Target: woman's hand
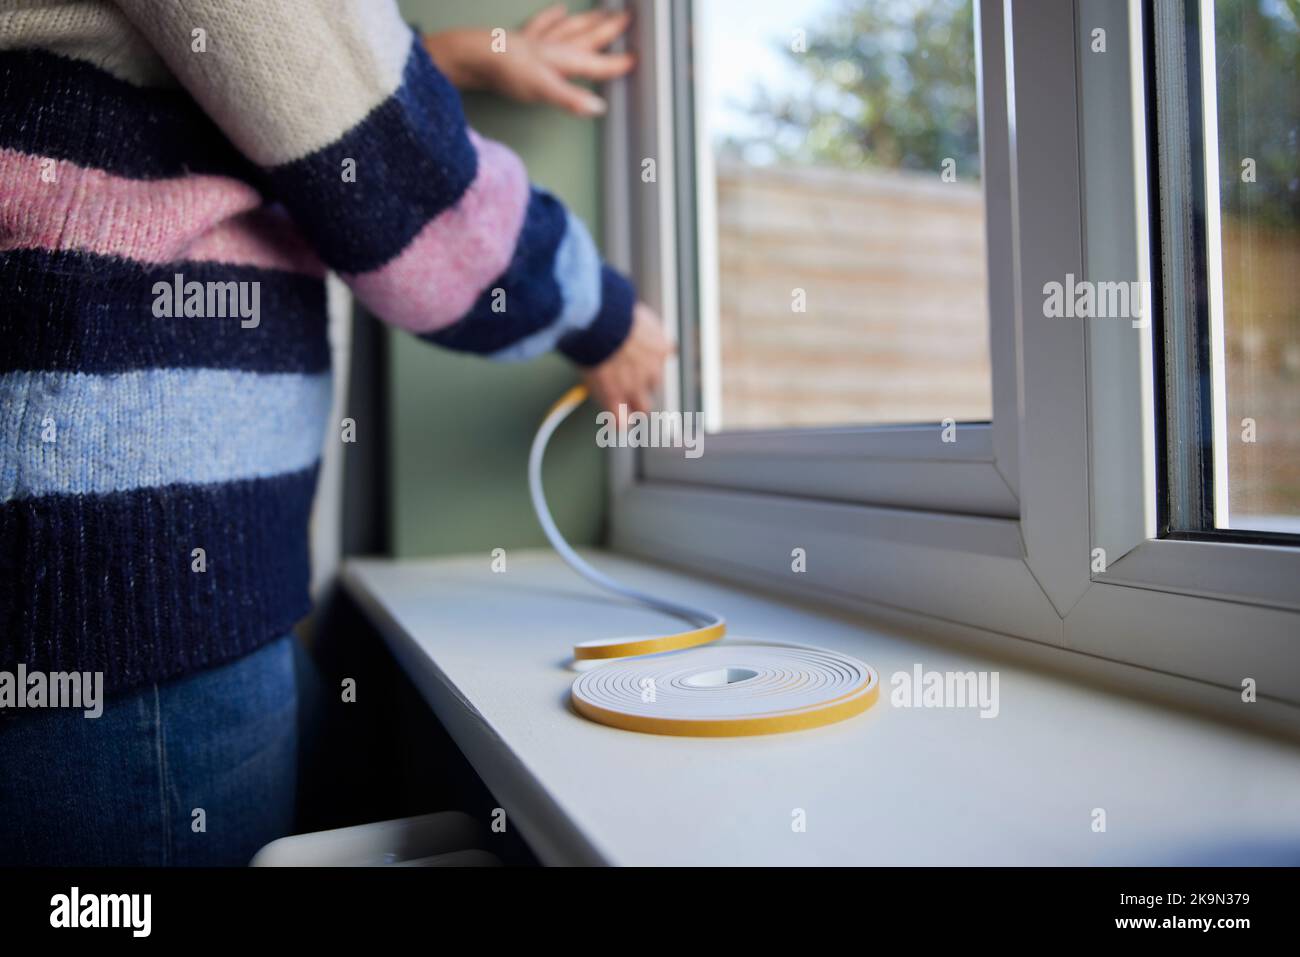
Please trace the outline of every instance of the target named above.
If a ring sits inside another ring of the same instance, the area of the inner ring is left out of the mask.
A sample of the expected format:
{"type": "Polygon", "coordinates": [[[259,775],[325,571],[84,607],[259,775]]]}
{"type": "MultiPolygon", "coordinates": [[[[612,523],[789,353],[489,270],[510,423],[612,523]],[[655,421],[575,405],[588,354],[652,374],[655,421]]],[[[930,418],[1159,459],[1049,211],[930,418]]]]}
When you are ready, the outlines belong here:
{"type": "Polygon", "coordinates": [[[604,408],[622,417],[620,406],[625,406],[627,412],[650,411],[655,392],[662,381],[665,362],[674,350],[663,330],[658,316],[646,305],[639,303],[635,307],[632,326],[627,338],[619,349],[603,363],[585,372],[584,379],[595,401],[604,408]]]}
{"type": "Polygon", "coordinates": [[[625,75],[635,66],[635,58],[627,53],[602,52],[627,31],[631,14],[598,10],[570,15],[561,3],[542,10],[521,29],[506,34],[502,51],[496,52],[491,29],[458,30],[424,36],[424,45],[440,70],[461,90],[487,90],[524,103],[548,103],[585,118],[604,114],[607,105],[600,96],[571,80],[577,78],[605,82],[625,75]]]}

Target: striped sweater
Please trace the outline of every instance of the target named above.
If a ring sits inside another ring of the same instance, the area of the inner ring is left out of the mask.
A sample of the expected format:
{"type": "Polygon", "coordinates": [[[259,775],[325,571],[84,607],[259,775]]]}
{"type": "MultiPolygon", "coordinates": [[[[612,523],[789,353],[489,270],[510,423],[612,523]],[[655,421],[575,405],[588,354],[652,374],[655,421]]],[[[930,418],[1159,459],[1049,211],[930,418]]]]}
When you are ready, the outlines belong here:
{"type": "Polygon", "coordinates": [[[630,325],[634,293],[626,280],[603,265],[585,228],[553,196],[532,187],[513,153],[467,128],[459,99],[389,0],[0,0],[0,670],[103,671],[107,689],[119,691],[231,660],[286,632],[308,609],[308,517],[331,396],[323,278],[336,271],[372,313],[432,343],[493,358],[518,361],[555,349],[581,365],[599,364],[619,346],[630,325]]]}

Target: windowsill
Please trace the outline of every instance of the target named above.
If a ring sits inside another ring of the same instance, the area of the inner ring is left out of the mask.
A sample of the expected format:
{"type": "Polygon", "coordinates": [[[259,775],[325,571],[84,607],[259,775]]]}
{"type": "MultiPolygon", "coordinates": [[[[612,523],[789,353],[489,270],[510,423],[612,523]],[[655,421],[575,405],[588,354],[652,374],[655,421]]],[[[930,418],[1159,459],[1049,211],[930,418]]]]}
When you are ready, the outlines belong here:
{"type": "Polygon", "coordinates": [[[1300,853],[1300,747],[1005,663],[896,634],[838,614],[820,614],[611,554],[596,555],[597,565],[633,585],[725,614],[734,637],[815,645],[853,654],[881,674],[881,700],[863,715],[827,728],[759,738],[693,739],[634,734],[581,719],[568,705],[570,648],[576,641],[663,629],[665,618],[597,593],[547,551],[509,553],[507,574],[492,574],[488,555],[419,562],[353,560],[344,567],[344,584],[376,624],[397,659],[540,858],[546,863],[681,864],[980,865],[1295,863],[1300,853]],[[919,664],[927,671],[999,671],[999,715],[986,720],[974,709],[901,709],[890,705],[890,676],[919,664]],[[1095,808],[1105,809],[1107,832],[1092,831],[1095,808]],[[806,832],[792,831],[793,810],[805,811],[806,832]]]}

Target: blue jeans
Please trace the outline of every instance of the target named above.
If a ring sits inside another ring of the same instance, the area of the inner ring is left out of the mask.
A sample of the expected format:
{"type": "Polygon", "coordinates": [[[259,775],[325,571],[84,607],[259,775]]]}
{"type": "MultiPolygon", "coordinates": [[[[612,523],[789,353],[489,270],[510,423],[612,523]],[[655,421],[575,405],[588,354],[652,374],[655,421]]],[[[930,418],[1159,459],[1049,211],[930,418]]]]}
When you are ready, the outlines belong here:
{"type": "Polygon", "coordinates": [[[99,718],[86,718],[81,710],[30,712],[0,721],[0,865],[199,866],[245,865],[262,845],[291,832],[296,794],[298,729],[293,636],[284,637],[232,663],[107,700],[99,718]]]}

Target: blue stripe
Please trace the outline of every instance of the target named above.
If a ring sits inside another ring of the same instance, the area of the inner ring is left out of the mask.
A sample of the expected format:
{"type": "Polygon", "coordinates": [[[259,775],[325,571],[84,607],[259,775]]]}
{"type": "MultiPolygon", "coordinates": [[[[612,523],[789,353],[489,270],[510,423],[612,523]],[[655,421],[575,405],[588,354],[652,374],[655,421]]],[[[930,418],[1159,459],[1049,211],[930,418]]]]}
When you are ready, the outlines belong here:
{"type": "Polygon", "coordinates": [[[553,350],[562,338],[570,333],[587,329],[597,316],[601,302],[601,278],[602,262],[586,226],[569,211],[565,235],[557,254],[553,272],[563,301],[563,309],[558,319],[548,327],[528,336],[511,346],[492,354],[490,358],[497,361],[522,361],[534,358],[553,350]]]}
{"type": "Polygon", "coordinates": [[[190,172],[222,174],[248,181],[256,175],[256,167],[242,156],[186,92],[182,90],[139,88],[86,62],[39,50],[0,50],[0,132],[0,147],[57,159],[135,179],[171,178],[190,172]]]}
{"type": "Polygon", "coordinates": [[[497,353],[551,326],[562,313],[564,303],[560,286],[555,277],[555,263],[567,229],[567,214],[563,206],[550,194],[534,188],[511,263],[503,274],[491,283],[465,317],[446,329],[422,337],[439,345],[456,350],[482,354],[497,353]],[[494,311],[498,289],[504,293],[504,311],[494,311]]]}
{"type": "Polygon", "coordinates": [[[205,486],[172,486],[98,496],[60,495],[0,503],[0,669],[13,672],[18,661],[42,671],[102,670],[109,693],[177,676],[237,658],[285,634],[308,610],[309,559],[307,529],[317,470],[309,469],[274,478],[205,486]],[[193,570],[193,549],[206,551],[206,571],[193,570]]]}
{"type": "Polygon", "coordinates": [[[272,169],[268,174],[275,194],[311,238],[322,258],[340,273],[361,273],[381,266],[400,253],[428,222],[460,200],[477,175],[477,154],[469,138],[459,95],[433,64],[415,36],[399,89],[338,141],[306,157],[272,169]],[[344,160],[355,161],[355,182],[343,181],[344,160]]]}
{"type": "Polygon", "coordinates": [[[567,333],[558,344],[558,351],[581,366],[595,366],[605,361],[622,345],[630,331],[636,299],[635,290],[629,280],[605,265],[601,273],[601,301],[600,310],[595,319],[586,329],[567,333]]]}
{"type": "Polygon", "coordinates": [[[310,468],[318,459],[332,396],[330,375],[262,374],[216,370],[163,370],[100,376],[71,373],[16,372],[0,376],[0,502],[53,494],[99,494],[180,483],[203,484],[270,476],[310,468]]]}
{"type": "Polygon", "coordinates": [[[323,372],[330,366],[324,281],[283,271],[210,263],[176,263],[156,267],[87,253],[22,250],[0,253],[0,373],[25,370],[107,373],[159,367],[207,367],[263,372],[323,372]],[[179,271],[189,282],[260,282],[260,324],[249,329],[232,319],[156,318],[152,313],[155,281],[170,282],[179,271]]]}

